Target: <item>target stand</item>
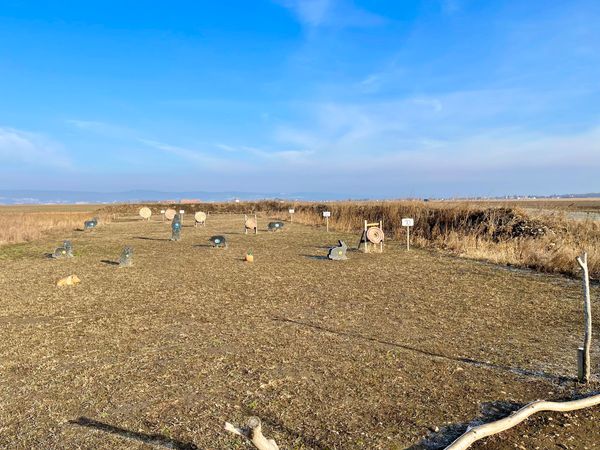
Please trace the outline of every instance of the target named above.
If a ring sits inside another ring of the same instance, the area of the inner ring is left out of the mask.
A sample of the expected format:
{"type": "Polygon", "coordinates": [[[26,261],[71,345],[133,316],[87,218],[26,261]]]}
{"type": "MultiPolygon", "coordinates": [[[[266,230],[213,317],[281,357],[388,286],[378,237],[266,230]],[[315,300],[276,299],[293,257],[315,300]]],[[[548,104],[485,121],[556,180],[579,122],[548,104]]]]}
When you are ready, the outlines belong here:
{"type": "Polygon", "coordinates": [[[249,216],[245,214],[244,217],[244,228],[245,234],[248,234],[249,229],[250,230],[254,231],[254,234],[257,234],[258,230],[257,229],[257,217],[255,213],[253,216],[249,216]]]}
{"type": "Polygon", "coordinates": [[[360,239],[357,249],[364,245],[364,253],[369,253],[369,247],[375,249],[379,246],[379,252],[383,254],[384,238],[383,225],[383,221],[381,220],[378,222],[369,223],[366,219],[364,222],[364,228],[362,233],[360,239]]]}

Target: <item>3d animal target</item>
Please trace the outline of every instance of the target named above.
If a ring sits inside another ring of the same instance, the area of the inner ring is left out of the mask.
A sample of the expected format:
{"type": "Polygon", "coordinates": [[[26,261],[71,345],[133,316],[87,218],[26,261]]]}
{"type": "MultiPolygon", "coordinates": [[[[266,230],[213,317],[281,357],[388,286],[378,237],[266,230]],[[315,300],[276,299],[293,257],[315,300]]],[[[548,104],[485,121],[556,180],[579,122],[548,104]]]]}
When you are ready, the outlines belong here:
{"type": "Polygon", "coordinates": [[[87,230],[96,228],[98,223],[98,217],[97,219],[96,217],[92,219],[84,222],[84,229],[87,230]]]}
{"type": "Polygon", "coordinates": [[[56,259],[69,258],[73,257],[73,250],[71,242],[69,240],[65,240],[62,246],[55,249],[51,256],[52,258],[56,259]]]}
{"type": "Polygon", "coordinates": [[[278,231],[283,229],[284,223],[280,221],[269,222],[268,227],[269,231],[274,231],[272,232],[278,231]]]}
{"type": "Polygon", "coordinates": [[[209,240],[212,244],[213,247],[220,248],[227,248],[227,242],[225,236],[219,235],[215,235],[217,236],[212,236],[209,240]]]}
{"type": "Polygon", "coordinates": [[[328,258],[328,259],[333,260],[346,260],[347,258],[346,253],[348,248],[344,241],[340,240],[339,239],[338,244],[338,245],[329,249],[328,258]]]}
{"type": "Polygon", "coordinates": [[[130,247],[125,247],[122,252],[119,259],[119,267],[128,267],[132,266],[133,262],[133,249],[130,247]]]}
{"type": "Polygon", "coordinates": [[[179,241],[181,238],[181,230],[182,226],[180,214],[176,213],[173,219],[171,227],[172,229],[172,233],[171,240],[174,241],[179,241]]]}

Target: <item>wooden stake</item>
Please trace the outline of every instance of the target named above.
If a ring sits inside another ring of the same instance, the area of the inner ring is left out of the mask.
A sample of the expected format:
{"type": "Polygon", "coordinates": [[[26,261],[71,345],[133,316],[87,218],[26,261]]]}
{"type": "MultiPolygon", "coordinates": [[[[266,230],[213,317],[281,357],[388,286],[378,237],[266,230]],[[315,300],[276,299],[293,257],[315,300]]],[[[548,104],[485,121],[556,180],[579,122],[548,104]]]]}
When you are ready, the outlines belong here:
{"type": "Polygon", "coordinates": [[[407,251],[411,250],[410,249],[410,227],[408,226],[406,227],[407,233],[407,251]]]}
{"type": "Polygon", "coordinates": [[[582,257],[577,257],[577,261],[583,272],[582,277],[584,296],[584,324],[585,328],[584,333],[584,340],[583,347],[578,349],[578,376],[579,382],[585,383],[589,383],[591,372],[590,365],[590,351],[592,332],[591,301],[590,296],[589,274],[587,262],[587,253],[583,253],[582,257]]]}

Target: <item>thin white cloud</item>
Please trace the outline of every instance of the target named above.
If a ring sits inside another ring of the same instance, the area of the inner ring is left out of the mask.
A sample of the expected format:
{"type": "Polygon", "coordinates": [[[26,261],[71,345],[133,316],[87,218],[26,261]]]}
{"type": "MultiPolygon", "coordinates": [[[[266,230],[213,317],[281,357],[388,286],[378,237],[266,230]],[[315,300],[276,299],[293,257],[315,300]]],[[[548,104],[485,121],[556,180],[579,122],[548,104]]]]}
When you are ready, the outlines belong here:
{"type": "Polygon", "coordinates": [[[25,164],[33,166],[43,166],[65,168],[72,168],[72,162],[63,149],[62,145],[40,134],[6,127],[0,127],[0,162],[5,163],[14,163],[25,164]]]}
{"type": "Polygon", "coordinates": [[[201,164],[212,168],[219,167],[223,168],[226,160],[214,157],[200,151],[182,147],[154,140],[148,139],[138,138],[137,141],[145,145],[179,157],[188,161],[201,164]]]}
{"type": "Polygon", "coordinates": [[[335,28],[359,28],[376,26],[381,25],[387,22],[385,18],[355,6],[352,0],[274,0],[279,4],[291,10],[297,18],[299,22],[308,28],[330,27],[335,28]]]}

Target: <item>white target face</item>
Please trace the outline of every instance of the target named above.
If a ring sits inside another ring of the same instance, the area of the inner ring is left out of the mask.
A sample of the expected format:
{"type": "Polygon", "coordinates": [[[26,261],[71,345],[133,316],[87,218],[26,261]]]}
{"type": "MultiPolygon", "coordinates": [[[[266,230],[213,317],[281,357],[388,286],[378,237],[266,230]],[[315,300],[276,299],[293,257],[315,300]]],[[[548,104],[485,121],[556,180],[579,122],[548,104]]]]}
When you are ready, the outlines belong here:
{"type": "Polygon", "coordinates": [[[148,219],[151,217],[152,213],[149,207],[142,207],[139,212],[139,214],[142,218],[147,219],[148,219]]]}
{"type": "Polygon", "coordinates": [[[325,217],[326,218],[331,216],[331,212],[329,211],[324,211],[323,213],[323,217],[325,217]]]}
{"type": "Polygon", "coordinates": [[[196,222],[201,222],[201,223],[205,222],[207,217],[206,213],[202,212],[196,212],[194,216],[196,222]]]}
{"type": "Polygon", "coordinates": [[[176,214],[176,211],[173,209],[167,209],[165,212],[165,218],[168,220],[173,220],[176,214]]]}

